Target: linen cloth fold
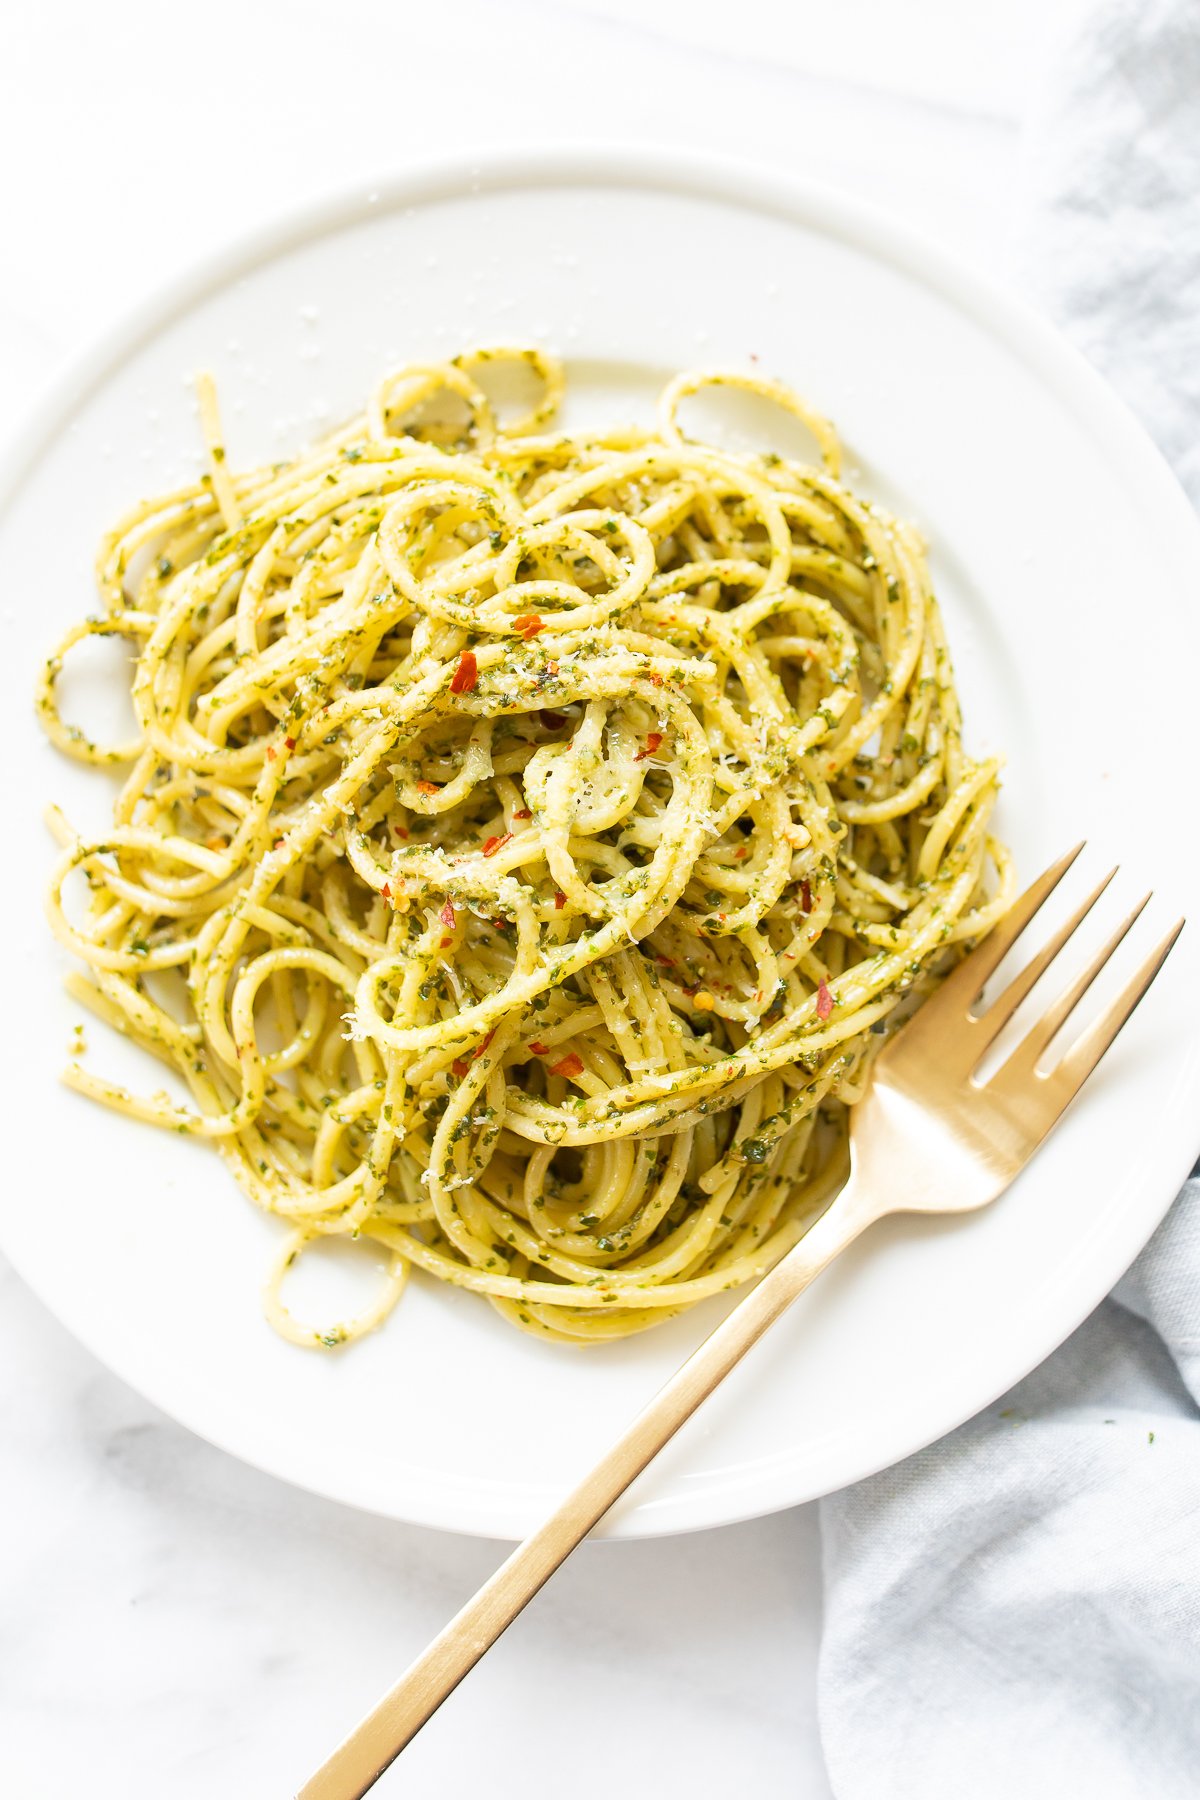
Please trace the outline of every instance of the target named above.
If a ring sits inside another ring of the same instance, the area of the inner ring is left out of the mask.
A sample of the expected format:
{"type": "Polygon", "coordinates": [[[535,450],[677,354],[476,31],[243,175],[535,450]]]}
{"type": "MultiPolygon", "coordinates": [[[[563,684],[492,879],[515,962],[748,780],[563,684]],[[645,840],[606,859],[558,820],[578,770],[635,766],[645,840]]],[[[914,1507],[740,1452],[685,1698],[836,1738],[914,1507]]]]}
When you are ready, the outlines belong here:
{"type": "MultiPolygon", "coordinates": [[[[930,1449],[821,1503],[826,1615],[818,1678],[822,1739],[836,1800],[1195,1800],[1200,1793],[1200,1168],[1127,1277],[1071,1339],[1004,1399],[930,1449]]],[[[1200,4],[1195,0],[1104,0],[1089,7],[1048,81],[1028,133],[1027,279],[1035,295],[1138,412],[1200,507],[1200,4]]]]}

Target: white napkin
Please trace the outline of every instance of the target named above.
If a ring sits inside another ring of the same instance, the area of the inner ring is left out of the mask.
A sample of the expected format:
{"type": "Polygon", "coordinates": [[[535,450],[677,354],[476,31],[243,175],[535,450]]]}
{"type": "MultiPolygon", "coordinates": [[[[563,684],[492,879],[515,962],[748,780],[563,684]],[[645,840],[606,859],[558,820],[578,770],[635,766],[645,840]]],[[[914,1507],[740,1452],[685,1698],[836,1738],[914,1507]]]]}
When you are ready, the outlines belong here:
{"type": "MultiPolygon", "coordinates": [[[[1128,1277],[1067,1344],[1001,1402],[929,1450],[822,1503],[826,1613],[819,1677],[821,1728],[836,1800],[1197,1800],[1200,1778],[1200,1182],[1194,1176],[1128,1277]]],[[[1030,128],[1030,282],[1037,295],[1142,417],[1200,506],[1200,4],[1195,0],[1105,0],[1089,8],[1030,128]]]]}

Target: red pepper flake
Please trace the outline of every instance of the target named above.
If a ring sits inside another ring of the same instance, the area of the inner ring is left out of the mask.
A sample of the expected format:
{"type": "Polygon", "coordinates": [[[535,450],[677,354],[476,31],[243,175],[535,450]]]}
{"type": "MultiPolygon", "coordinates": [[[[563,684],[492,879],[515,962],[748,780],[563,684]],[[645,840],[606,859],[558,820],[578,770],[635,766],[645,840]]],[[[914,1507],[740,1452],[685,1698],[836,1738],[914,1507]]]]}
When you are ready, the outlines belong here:
{"type": "MultiPolygon", "coordinates": [[[[284,843],[285,839],[281,836],[275,839],[273,843],[273,849],[278,849],[282,847],[284,843]]],[[[223,841],[219,847],[225,847],[223,841]]]]}
{"type": "Polygon", "coordinates": [[[461,1079],[467,1075],[469,1071],[469,1065],[462,1058],[457,1058],[452,1061],[451,1068],[452,1073],[456,1078],[461,1079]]]}
{"type": "Polygon", "coordinates": [[[514,821],[522,821],[531,819],[532,815],[530,808],[522,808],[515,811],[512,816],[514,821]]]}
{"type": "Polygon", "coordinates": [[[446,927],[453,929],[456,924],[456,915],[452,900],[447,899],[439,914],[439,918],[446,927]]]}
{"type": "Polygon", "coordinates": [[[427,796],[438,795],[441,790],[438,784],[425,780],[418,780],[416,784],[416,791],[420,794],[427,796]]]}
{"type": "Polygon", "coordinates": [[[566,904],[566,897],[564,893],[560,891],[556,891],[554,898],[554,902],[556,910],[561,910],[566,904]]]}
{"type": "Polygon", "coordinates": [[[547,1053],[548,1046],[539,1040],[530,1043],[529,1048],[532,1053],[540,1056],[547,1053]]]}
{"type": "Polygon", "coordinates": [[[266,755],[267,760],[275,760],[276,756],[276,749],[272,746],[267,746],[266,755]]]}
{"type": "Polygon", "coordinates": [[[648,679],[651,684],[657,687],[662,687],[664,684],[664,678],[656,672],[651,671],[648,676],[648,679]]]}
{"type": "Polygon", "coordinates": [[[495,855],[508,843],[512,840],[512,833],[506,833],[501,836],[490,836],[485,842],[482,848],[482,853],[485,858],[489,858],[495,855]]]}
{"type": "Polygon", "coordinates": [[[487,1050],[495,1035],[495,1027],[487,1034],[473,1053],[473,1057],[476,1061],[483,1056],[487,1050]]]}
{"type": "Polygon", "coordinates": [[[452,943],[452,938],[447,937],[440,940],[439,947],[443,949],[451,947],[452,943]]]}
{"type": "Polygon", "coordinates": [[[541,709],[540,716],[543,725],[548,729],[554,730],[560,729],[568,723],[567,715],[557,711],[545,709],[541,709]]]}
{"type": "Polygon", "coordinates": [[[297,740],[289,736],[284,739],[286,749],[290,752],[295,750],[297,740]]]}
{"type": "Polygon", "coordinates": [[[472,651],[466,650],[462,654],[456,671],[450,683],[450,692],[454,694],[464,694],[473,691],[477,685],[478,669],[476,656],[472,651]]]}
{"type": "Polygon", "coordinates": [[[832,995],[823,977],[819,983],[816,1004],[816,1014],[821,1021],[827,1021],[832,1012],[834,1004],[832,995]]]}
{"type": "Polygon", "coordinates": [[[551,1074],[573,1079],[583,1072],[584,1066],[581,1058],[575,1052],[570,1052],[549,1070],[551,1074]]]}
{"type": "Polygon", "coordinates": [[[806,878],[801,880],[800,889],[802,911],[806,914],[811,914],[813,903],[810,881],[806,878]]]}
{"type": "Polygon", "coordinates": [[[385,883],[380,890],[381,896],[385,901],[390,902],[392,896],[389,884],[385,883]]]}
{"type": "Polygon", "coordinates": [[[522,615],[515,619],[513,627],[514,631],[523,637],[527,642],[544,629],[544,622],[538,614],[534,613],[522,615]]]}
{"type": "Polygon", "coordinates": [[[663,734],[659,732],[651,732],[647,734],[646,747],[635,755],[634,761],[640,761],[654,754],[659,748],[663,740],[663,734]]]}
{"type": "Polygon", "coordinates": [[[410,834],[407,828],[394,824],[393,829],[395,835],[402,840],[408,840],[410,834]]]}

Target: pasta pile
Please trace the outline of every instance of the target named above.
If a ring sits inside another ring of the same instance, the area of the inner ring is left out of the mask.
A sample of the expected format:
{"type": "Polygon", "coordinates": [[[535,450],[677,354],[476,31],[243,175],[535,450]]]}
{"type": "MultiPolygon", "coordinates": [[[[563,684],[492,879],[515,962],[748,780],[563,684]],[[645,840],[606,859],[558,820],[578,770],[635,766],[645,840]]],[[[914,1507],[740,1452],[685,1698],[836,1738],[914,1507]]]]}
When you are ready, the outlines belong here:
{"type": "Polygon", "coordinates": [[[841,484],[836,434],[782,385],[735,373],[686,373],[664,391],[656,428],[568,434],[555,428],[564,375],[541,350],[505,346],[389,375],[361,417],[288,463],[235,475],[225,456],[211,383],[200,384],[209,471],[199,483],[136,506],[103,543],[97,568],[103,611],[70,630],[46,666],[38,701],[47,732],[73,758],[129,769],[104,838],[82,842],[56,812],[63,847],[47,900],[55,932],[85,966],[71,993],[182,1076],[192,1100],[136,1096],[74,1061],[65,1078],[80,1092],[145,1122],[211,1140],[250,1199],[288,1224],[266,1294],[270,1318],[293,1341],[333,1346],[374,1327],[392,1307],[413,1267],[482,1295],[520,1328],[570,1341],[623,1336],[760,1275],[802,1236],[846,1174],[846,1121],[892,1008],[953,947],[984,933],[1009,903],[1009,858],[989,834],[998,764],[965,756],[950,661],[917,534],[841,484]],[[282,1278],[304,1247],[329,1234],[373,1239],[388,1264],[375,1305],[339,1325],[303,1324],[284,1304],[282,1278]],[[131,643],[136,741],[103,748],[60,717],[55,687],[65,654],[84,637],[116,633],[131,643]],[[684,436],[680,403],[713,383],[754,391],[801,420],[815,437],[820,465],[714,448],[684,436]],[[537,395],[526,415],[501,425],[490,391],[519,374],[537,395]],[[63,901],[73,871],[87,879],[82,908],[63,901]]]}

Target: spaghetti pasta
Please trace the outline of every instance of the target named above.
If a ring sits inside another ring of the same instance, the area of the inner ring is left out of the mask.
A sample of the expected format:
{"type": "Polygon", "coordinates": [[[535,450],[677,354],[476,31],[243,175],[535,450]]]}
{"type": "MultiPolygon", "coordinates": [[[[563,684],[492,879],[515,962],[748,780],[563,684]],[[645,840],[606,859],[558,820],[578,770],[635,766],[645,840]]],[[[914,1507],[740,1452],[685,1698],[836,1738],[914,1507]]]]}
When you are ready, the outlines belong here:
{"type": "Polygon", "coordinates": [[[400,370],[381,383],[361,417],[286,464],[235,474],[227,463],[211,383],[200,390],[210,469],[200,482],[133,508],[104,541],[97,566],[103,613],[71,628],[45,667],[37,701],[48,733],[67,754],[95,766],[129,765],[109,831],[84,842],[55,814],[63,849],[49,888],[50,923],[85,968],[70,991],[181,1077],[191,1099],[136,1095],[73,1061],[65,1078],[82,1093],[147,1123],[212,1140],[247,1196],[290,1226],[266,1291],[270,1317],[295,1342],[335,1345],[379,1323],[414,1267],[482,1295],[521,1328],[571,1342],[624,1335],[757,1277],[803,1235],[845,1176],[846,1120],[892,1009],[956,947],[983,934],[1008,904],[1012,871],[989,831],[998,764],[967,758],[943,628],[916,532],[842,485],[836,433],[779,384],[725,372],[682,375],[664,392],[657,429],[581,434],[555,429],[563,371],[542,351],[509,346],[400,370]],[[329,1235],[373,1239],[389,1262],[377,1304],[334,1328],[303,1325],[284,1304],[282,1279],[304,1246],[329,1235]],[[60,717],[56,685],[65,655],[83,636],[116,633],[132,642],[137,741],[105,748],[60,717]],[[747,388],[791,411],[816,437],[817,464],[716,448],[685,436],[680,403],[714,383],[747,388]],[[490,392],[515,366],[539,388],[527,414],[503,424],[490,392]],[[74,872],[87,879],[82,909],[63,895],[74,872]]]}

